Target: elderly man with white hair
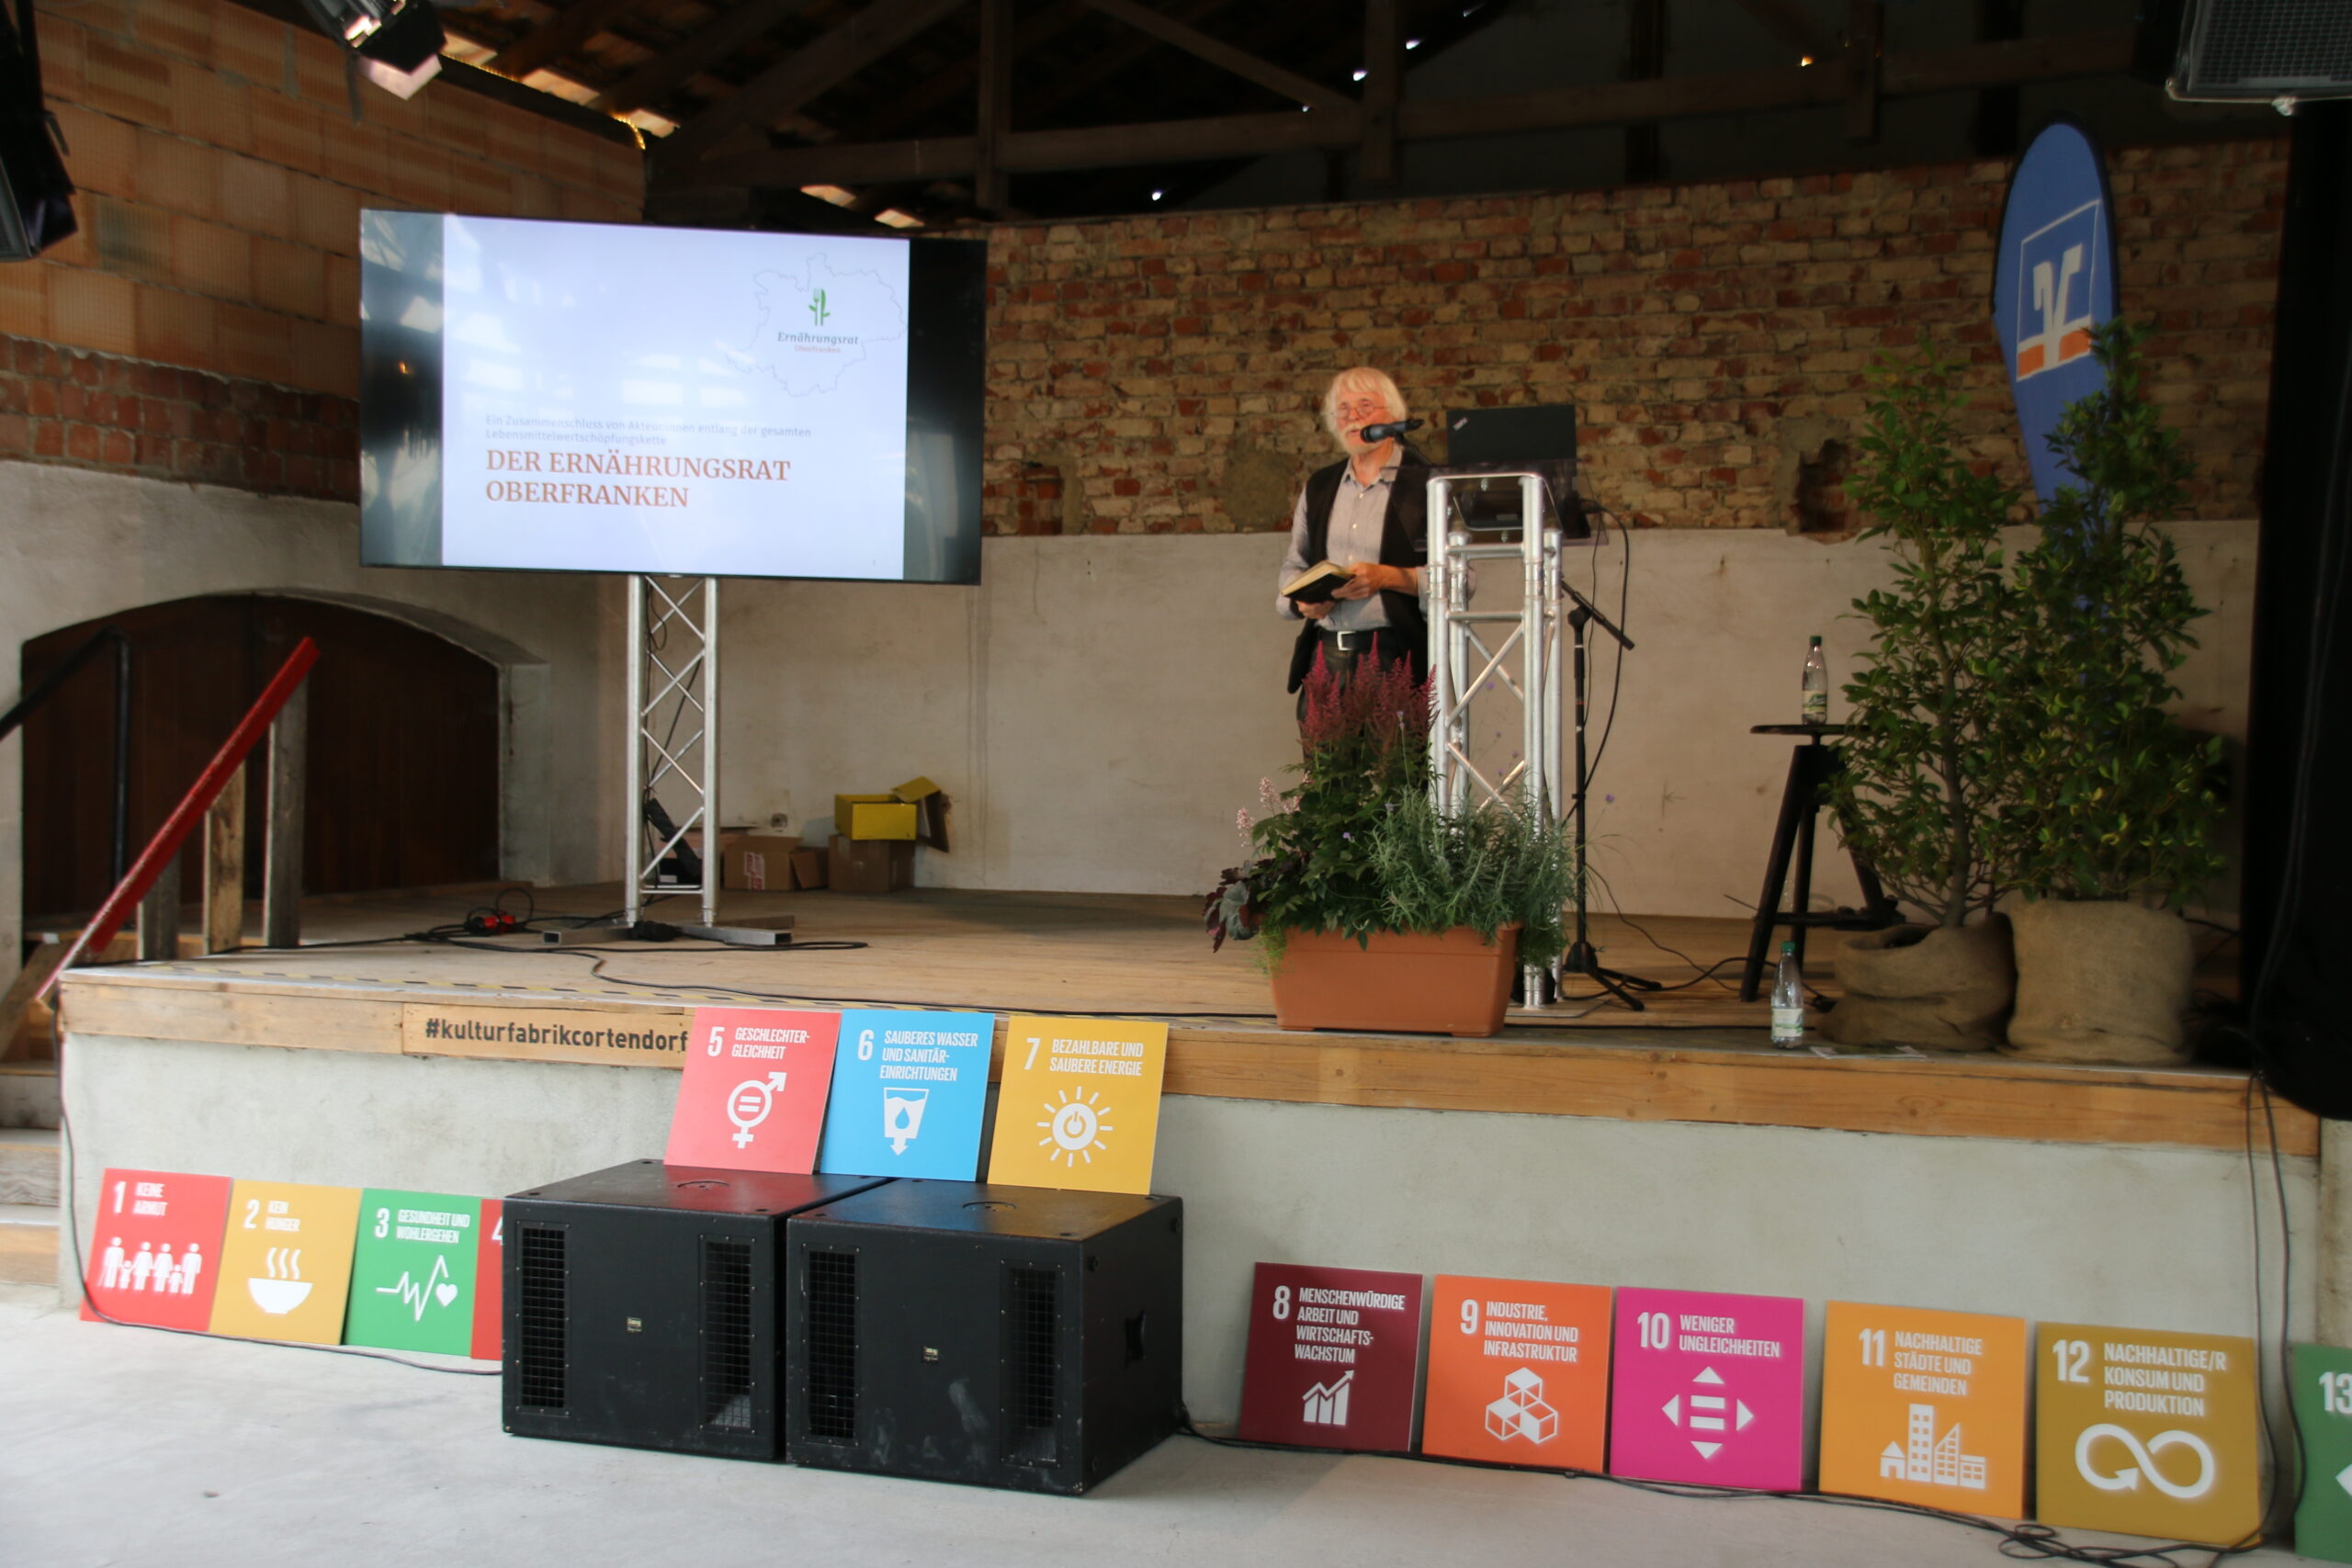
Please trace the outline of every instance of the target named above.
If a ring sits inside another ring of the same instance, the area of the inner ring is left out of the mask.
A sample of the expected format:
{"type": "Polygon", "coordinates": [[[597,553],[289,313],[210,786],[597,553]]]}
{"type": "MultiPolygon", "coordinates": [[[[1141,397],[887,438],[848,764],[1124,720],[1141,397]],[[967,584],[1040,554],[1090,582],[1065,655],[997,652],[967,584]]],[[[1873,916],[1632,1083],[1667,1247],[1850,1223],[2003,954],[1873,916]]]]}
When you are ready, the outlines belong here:
{"type": "Polygon", "coordinates": [[[1285,617],[1304,620],[1291,663],[1287,689],[1298,692],[1318,654],[1344,681],[1367,656],[1375,669],[1408,660],[1417,679],[1427,674],[1423,572],[1427,560],[1426,462],[1394,438],[1366,441],[1364,429],[1408,418],[1407,403],[1390,376],[1368,366],[1340,371],[1325,392],[1322,420],[1347,456],[1308,478],[1295,507],[1289,548],[1277,581],[1277,608],[1285,617]],[[1313,565],[1328,559],[1351,573],[1325,603],[1295,604],[1278,591],[1313,565]]]}

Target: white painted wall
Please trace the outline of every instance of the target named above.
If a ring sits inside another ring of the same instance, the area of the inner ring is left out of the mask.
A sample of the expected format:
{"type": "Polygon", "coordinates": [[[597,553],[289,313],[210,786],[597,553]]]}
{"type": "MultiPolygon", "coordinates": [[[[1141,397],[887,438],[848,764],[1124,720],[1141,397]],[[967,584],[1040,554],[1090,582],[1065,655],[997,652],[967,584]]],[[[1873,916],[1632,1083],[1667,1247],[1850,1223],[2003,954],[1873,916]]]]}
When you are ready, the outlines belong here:
{"type": "MultiPolygon", "coordinates": [[[[790,803],[804,829],[822,829],[834,792],[882,790],[920,773],[936,779],[956,801],[953,853],[922,852],[918,879],[929,885],[989,888],[1180,893],[1206,889],[1239,852],[1233,815],[1296,757],[1292,702],[1281,690],[1294,626],[1272,615],[1271,585],[1284,546],[1279,535],[991,537],[978,589],[742,581],[723,592],[724,817],[746,821],[790,803]]],[[[1806,637],[1824,635],[1836,684],[1851,672],[1866,627],[1844,613],[1855,597],[1889,581],[1882,547],[1743,530],[1650,530],[1633,536],[1625,626],[1638,647],[1625,660],[1617,721],[1592,794],[1595,863],[1629,912],[1729,916],[1756,897],[1788,762],[1789,741],[1747,735],[1751,723],[1793,721],[1806,637]]],[[[2190,523],[2175,530],[2192,586],[2214,613],[2199,626],[2205,645],[2180,674],[2189,723],[2244,738],[2256,530],[2251,523],[2190,523]]],[[[1584,556],[1580,575],[1613,614],[1628,552],[1616,542],[1584,556]]],[[[1849,904],[1860,896],[1826,827],[1816,893],[1849,904]]],[[[1481,605],[1510,605],[1516,589],[1490,570],[1481,605]]],[[[1596,692],[1611,684],[1613,651],[1597,656],[1596,692]]]]}
{"type": "MultiPolygon", "coordinates": [[[[538,574],[362,569],[356,507],[26,463],[0,462],[0,518],[6,518],[6,570],[0,571],[0,687],[14,694],[21,644],[59,627],[147,604],[200,594],[258,592],[323,597],[412,621],[491,659],[503,669],[515,754],[507,759],[502,849],[508,872],[522,880],[594,881],[616,860],[619,750],[618,657],[603,647],[619,615],[616,580],[538,574]]],[[[21,834],[42,827],[23,822],[20,737],[0,745],[0,964],[11,972],[21,908],[21,834]]]]}
{"type": "MultiPolygon", "coordinates": [[[[1258,1260],[1803,1296],[1817,1355],[1822,1303],[1839,1299],[2203,1333],[2278,1336],[2278,1231],[2266,1168],[2252,1189],[2245,1159],[2225,1152],[1169,1098],[1163,1110],[1154,1187],[1187,1201],[1185,1398],[1200,1419],[1230,1420],[1238,1408],[1250,1274],[1258,1260]],[[2252,1204],[2264,1202],[2267,1315],[2256,1322],[2252,1204]]],[[[107,1165],[282,1180],[499,1195],[659,1153],[678,1083],[668,1071],[146,1041],[74,1033],[64,1089],[76,1141],[74,1194],[85,1243],[107,1165]]],[[[2311,1335],[2317,1285],[2342,1269],[2315,1218],[2319,1162],[2295,1157],[2283,1171],[2299,1269],[2287,1296],[2293,1336],[2311,1335]]]]}
{"type": "MultiPolygon", "coordinates": [[[[1296,758],[1292,701],[1281,689],[1294,627],[1271,611],[1278,535],[1009,537],[988,540],[979,588],[739,581],[723,592],[724,816],[738,822],[789,807],[803,831],[827,828],[834,792],[885,789],[919,773],[936,778],[956,801],[954,852],[922,852],[918,876],[928,885],[1012,889],[1182,893],[1205,889],[1241,852],[1233,818],[1296,758]]],[[[0,648],[116,610],[207,592],[281,591],[349,599],[411,617],[508,660],[517,714],[535,713],[543,743],[509,760],[509,871],[569,883],[616,874],[623,625],[617,580],[544,574],[360,569],[352,508],[26,464],[0,464],[9,570],[0,573],[0,648]]],[[[1625,626],[1636,641],[1593,797],[1596,864],[1629,912],[1732,915],[1755,897],[1787,761],[1785,743],[1746,734],[1748,724],[1792,718],[1805,637],[1824,633],[1837,680],[1851,670],[1863,628],[1841,611],[1886,575],[1879,547],[1748,531],[1652,531],[1634,536],[1625,626]]],[[[2193,586],[2214,612],[2183,679],[2191,722],[2238,738],[2244,733],[2255,545],[2251,523],[2196,523],[2176,530],[2193,586]]],[[[0,747],[0,942],[12,935],[19,906],[20,761],[14,739],[0,747]]],[[[1627,551],[1615,543],[1583,558],[1611,609],[1627,551]]],[[[1840,902],[1857,894],[1826,832],[1817,893],[1840,902]]],[[[1482,604],[1508,605],[1513,586],[1490,571],[1482,604]]],[[[1609,686],[1612,655],[1601,654],[1595,687],[1609,686]]]]}

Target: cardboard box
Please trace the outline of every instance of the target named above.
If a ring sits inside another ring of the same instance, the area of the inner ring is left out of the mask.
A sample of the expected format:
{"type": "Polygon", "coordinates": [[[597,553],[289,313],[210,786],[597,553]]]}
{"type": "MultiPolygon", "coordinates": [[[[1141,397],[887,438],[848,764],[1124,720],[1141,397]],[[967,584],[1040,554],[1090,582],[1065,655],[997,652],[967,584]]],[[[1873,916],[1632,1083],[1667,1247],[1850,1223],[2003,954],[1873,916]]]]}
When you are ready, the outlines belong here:
{"type": "Polygon", "coordinates": [[[839,834],[832,839],[826,869],[830,885],[834,890],[848,893],[884,894],[913,886],[914,842],[910,840],[854,840],[839,834]]]}
{"type": "Polygon", "coordinates": [[[790,857],[802,846],[799,837],[722,831],[719,839],[721,860],[721,887],[741,890],[788,890],[794,884],[790,857]]]}
{"type": "Polygon", "coordinates": [[[892,793],[897,799],[915,805],[919,813],[918,826],[914,836],[918,841],[945,852],[949,849],[948,835],[949,798],[938,785],[926,777],[919,776],[896,787],[892,793]]]}
{"type": "Polygon", "coordinates": [[[821,889],[828,886],[828,854],[825,849],[802,847],[792,852],[789,862],[793,886],[802,889],[821,889]]]}
{"type": "Polygon", "coordinates": [[[834,830],[839,836],[858,840],[913,840],[917,835],[919,808],[890,795],[839,795],[834,797],[834,830]]]}

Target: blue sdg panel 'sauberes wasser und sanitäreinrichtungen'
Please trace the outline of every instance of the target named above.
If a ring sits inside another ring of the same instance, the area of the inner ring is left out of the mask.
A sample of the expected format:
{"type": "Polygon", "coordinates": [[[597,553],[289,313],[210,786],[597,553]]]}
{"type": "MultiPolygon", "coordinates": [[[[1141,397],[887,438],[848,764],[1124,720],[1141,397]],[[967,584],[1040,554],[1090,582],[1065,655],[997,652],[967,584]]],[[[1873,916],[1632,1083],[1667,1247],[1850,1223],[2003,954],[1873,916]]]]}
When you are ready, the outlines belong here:
{"type": "Polygon", "coordinates": [[[995,1021],[990,1013],[850,1010],[842,1013],[817,1169],[827,1173],[968,1180],[977,1177],[995,1021]]]}

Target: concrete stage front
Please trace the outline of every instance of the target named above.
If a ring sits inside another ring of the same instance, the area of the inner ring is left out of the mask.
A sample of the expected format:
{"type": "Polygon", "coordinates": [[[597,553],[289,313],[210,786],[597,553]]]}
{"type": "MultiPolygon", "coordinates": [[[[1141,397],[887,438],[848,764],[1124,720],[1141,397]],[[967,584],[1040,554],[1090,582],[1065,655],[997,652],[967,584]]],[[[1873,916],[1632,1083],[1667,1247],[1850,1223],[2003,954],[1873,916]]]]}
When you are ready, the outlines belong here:
{"type": "MultiPolygon", "coordinates": [[[[877,1004],[1165,1017],[1171,1030],[1155,1185],[1189,1204],[1186,1398],[1204,1421],[1237,1413],[1250,1266],[1262,1260],[1803,1296],[1817,1346],[1822,1303],[1837,1299],[2001,1313],[2036,1319],[2278,1337],[2278,1235],[2267,1139],[2274,1122],[2298,1269],[2285,1294],[2291,1335],[2342,1341],[2340,1220],[2318,1120],[2281,1103],[2267,1117],[2242,1072],[2060,1067],[1973,1056],[1814,1055],[1770,1049],[1761,1009],[1711,980],[1665,996],[1642,1015],[1585,998],[1522,1012],[1494,1040],[1280,1031],[1250,948],[1210,953],[1194,899],[920,891],[891,896],[731,894],[724,917],[792,913],[801,941],[863,940],[857,951],[734,951],[685,942],[582,952],[505,939],[482,947],[339,945],[76,971],[63,984],[64,1100],[74,1137],[74,1193],[85,1240],[106,1166],[496,1195],[662,1151],[680,1053],[560,1037],[681,1034],[694,1006],[877,1004]],[[539,1023],[553,1044],[451,1038],[461,1023],[539,1023]],[[2253,1247],[2256,1206],[2264,1214],[2267,1322],[2256,1325],[2253,1247]]],[[[311,903],[307,941],[360,942],[458,919],[487,889],[311,903]]],[[[1744,951],[1744,921],[1644,919],[1657,939],[1706,964],[1744,951]]],[[[1607,962],[1673,983],[1693,970],[1623,924],[1599,922],[1607,962]]],[[[540,914],[597,914],[617,902],[612,888],[540,893],[540,914]]]]}

